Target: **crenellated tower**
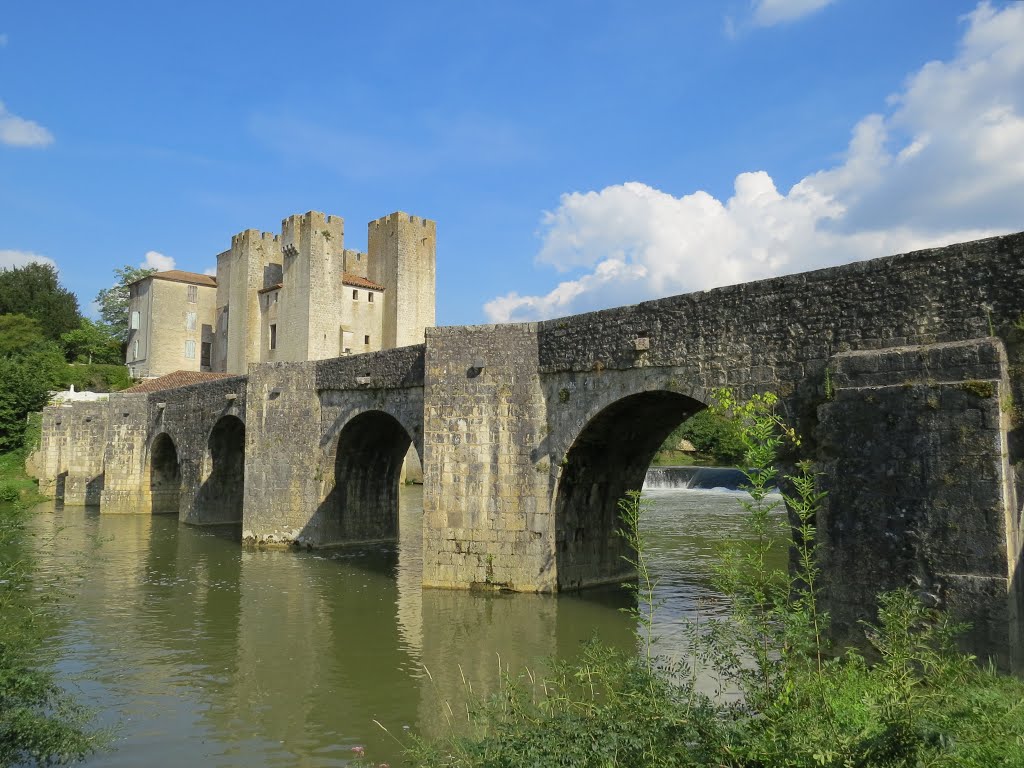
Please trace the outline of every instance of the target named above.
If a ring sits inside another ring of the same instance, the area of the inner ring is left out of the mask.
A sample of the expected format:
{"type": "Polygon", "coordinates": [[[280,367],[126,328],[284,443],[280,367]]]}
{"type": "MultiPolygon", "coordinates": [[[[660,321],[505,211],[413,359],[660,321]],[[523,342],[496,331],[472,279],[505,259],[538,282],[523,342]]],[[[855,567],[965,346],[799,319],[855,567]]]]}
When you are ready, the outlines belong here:
{"type": "Polygon", "coordinates": [[[342,276],[345,260],[344,237],[344,221],[341,217],[326,215],[321,212],[311,211],[304,214],[290,216],[282,221],[281,250],[282,254],[280,336],[278,342],[279,360],[313,360],[335,357],[340,354],[339,325],[336,312],[342,301],[342,276]]]}
{"type": "Polygon", "coordinates": [[[435,325],[436,241],[436,222],[400,211],[368,223],[368,278],[385,287],[382,323],[382,348],[424,343],[425,328],[435,325]]]}
{"type": "Polygon", "coordinates": [[[265,276],[272,264],[281,262],[281,239],[272,233],[249,229],[232,237],[231,249],[218,257],[218,336],[226,336],[226,372],[244,374],[247,370],[248,363],[260,360],[261,319],[258,291],[264,287],[265,276]],[[226,303],[221,303],[223,286],[226,286],[226,303]]]}

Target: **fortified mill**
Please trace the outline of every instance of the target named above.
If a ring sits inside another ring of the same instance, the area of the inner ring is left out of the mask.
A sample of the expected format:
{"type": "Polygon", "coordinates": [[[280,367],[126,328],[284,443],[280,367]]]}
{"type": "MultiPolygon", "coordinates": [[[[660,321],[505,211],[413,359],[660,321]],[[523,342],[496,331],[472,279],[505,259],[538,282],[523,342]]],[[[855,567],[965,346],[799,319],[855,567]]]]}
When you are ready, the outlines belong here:
{"type": "Polygon", "coordinates": [[[242,233],[218,262],[210,339],[210,373],[173,374],[98,402],[45,409],[41,488],[69,504],[99,504],[102,514],[169,512],[190,525],[241,522],[243,545],[322,547],[396,538],[400,474],[407,452],[421,459],[424,487],[423,586],[552,592],[628,578],[617,526],[617,500],[640,486],[654,453],[675,426],[707,405],[713,388],[728,385],[742,398],[764,390],[777,393],[785,416],[801,431],[827,497],[817,522],[828,607],[840,637],[873,610],[874,595],[906,583],[971,625],[964,644],[1006,668],[1024,669],[1024,572],[1021,568],[1021,501],[1024,490],[1024,232],[537,323],[433,328],[434,223],[397,213],[370,225],[370,253],[359,257],[341,247],[341,221],[310,213],[287,220],[281,236],[242,233]],[[353,277],[382,288],[367,351],[346,345],[353,277]],[[265,296],[279,291],[275,322],[265,296]],[[218,312],[229,306],[225,337],[218,312]]]}

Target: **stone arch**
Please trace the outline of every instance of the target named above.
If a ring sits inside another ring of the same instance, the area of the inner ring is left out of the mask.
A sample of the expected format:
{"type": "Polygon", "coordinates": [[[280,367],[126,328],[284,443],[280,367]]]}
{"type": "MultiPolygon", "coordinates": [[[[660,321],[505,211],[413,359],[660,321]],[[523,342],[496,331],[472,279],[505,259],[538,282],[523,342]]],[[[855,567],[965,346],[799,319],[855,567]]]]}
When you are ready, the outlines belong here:
{"type": "Polygon", "coordinates": [[[398,533],[399,481],[404,460],[410,447],[415,445],[409,430],[398,418],[382,410],[366,410],[355,415],[342,426],[327,458],[324,499],[318,511],[319,526],[318,543],[324,544],[395,539],[398,533]]]}
{"type": "Polygon", "coordinates": [[[151,503],[152,514],[178,514],[182,484],[181,466],[177,448],[172,438],[165,432],[161,432],[152,441],[149,452],[149,487],[151,503]]]}
{"type": "Polygon", "coordinates": [[[631,567],[622,557],[630,553],[624,540],[618,534],[618,502],[628,490],[641,490],[647,469],[659,447],[676,426],[705,407],[703,402],[674,391],[653,390],[625,396],[604,407],[586,422],[565,454],[555,493],[555,551],[558,589],[563,590],[622,580],[631,574],[631,567]]]}
{"type": "Polygon", "coordinates": [[[245,467],[245,424],[238,416],[229,414],[218,419],[209,433],[204,464],[207,470],[206,478],[202,484],[198,495],[196,513],[190,522],[200,524],[233,523],[241,522],[242,516],[245,467]]]}

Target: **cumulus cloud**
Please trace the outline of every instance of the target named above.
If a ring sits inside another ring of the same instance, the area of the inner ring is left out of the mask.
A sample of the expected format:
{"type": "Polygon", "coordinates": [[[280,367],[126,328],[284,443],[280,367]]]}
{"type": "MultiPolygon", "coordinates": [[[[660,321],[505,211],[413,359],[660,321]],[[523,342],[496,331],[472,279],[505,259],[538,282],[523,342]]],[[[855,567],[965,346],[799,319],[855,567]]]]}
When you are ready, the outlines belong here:
{"type": "Polygon", "coordinates": [[[6,249],[0,249],[0,269],[7,269],[15,267],[20,267],[33,262],[56,265],[51,259],[42,255],[29,251],[6,249]]]}
{"type": "Polygon", "coordinates": [[[212,267],[205,268],[202,274],[209,276],[216,277],[217,271],[216,266],[212,267]]]}
{"type": "Polygon", "coordinates": [[[8,111],[3,102],[0,102],[0,144],[4,144],[18,147],[45,147],[54,142],[54,136],[49,130],[35,122],[18,116],[8,111]]]}
{"type": "Polygon", "coordinates": [[[834,2],[834,0],[755,0],[753,7],[753,23],[758,26],[772,26],[782,23],[790,22],[811,14],[834,2]]]}
{"type": "Polygon", "coordinates": [[[998,10],[984,2],[965,18],[966,29],[953,60],[929,62],[909,78],[901,92],[889,98],[889,113],[865,116],[855,127],[841,164],[807,176],[783,193],[765,171],[739,173],[732,196],[723,201],[703,191],[677,197],[636,181],[599,190],[564,194],[557,209],[544,215],[541,223],[542,245],[536,261],[572,275],[546,294],[524,296],[512,293],[491,300],[483,307],[490,321],[503,322],[543,318],[816,268],[1021,229],[1020,201],[1024,198],[1024,50],[1024,2],[998,10]]]}
{"type": "Polygon", "coordinates": [[[161,271],[173,270],[175,267],[175,258],[151,250],[146,252],[144,260],[139,266],[143,268],[149,268],[161,271]]]}

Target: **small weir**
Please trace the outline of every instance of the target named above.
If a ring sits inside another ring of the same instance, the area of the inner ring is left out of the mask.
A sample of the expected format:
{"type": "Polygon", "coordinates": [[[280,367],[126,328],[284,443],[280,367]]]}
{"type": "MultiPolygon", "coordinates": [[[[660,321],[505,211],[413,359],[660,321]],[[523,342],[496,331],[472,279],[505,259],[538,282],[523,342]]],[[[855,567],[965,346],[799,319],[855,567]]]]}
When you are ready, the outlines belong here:
{"type": "Polygon", "coordinates": [[[746,478],[742,470],[737,468],[693,466],[662,466],[648,468],[643,489],[650,490],[693,489],[704,490],[719,490],[738,491],[746,482],[746,478]]]}

